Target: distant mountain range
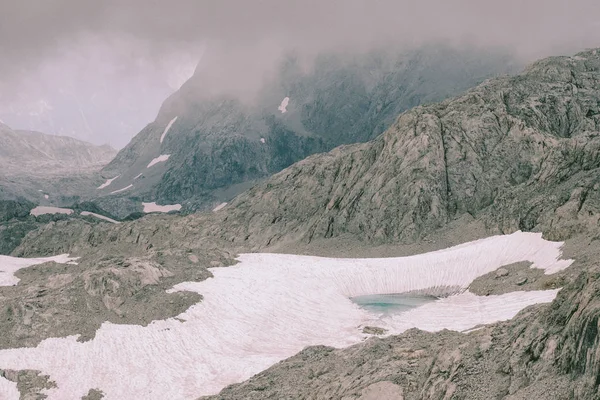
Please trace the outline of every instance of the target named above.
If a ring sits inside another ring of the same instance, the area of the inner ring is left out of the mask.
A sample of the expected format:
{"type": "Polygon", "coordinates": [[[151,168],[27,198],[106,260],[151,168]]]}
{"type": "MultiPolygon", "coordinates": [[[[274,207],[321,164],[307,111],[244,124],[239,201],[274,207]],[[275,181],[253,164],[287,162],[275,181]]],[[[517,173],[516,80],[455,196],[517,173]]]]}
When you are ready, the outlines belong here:
{"type": "Polygon", "coordinates": [[[53,135],[30,131],[13,130],[4,124],[0,124],[0,160],[1,174],[10,175],[27,175],[42,176],[64,174],[86,171],[96,168],[100,168],[113,159],[117,151],[108,145],[98,146],[69,137],[53,135]]]}

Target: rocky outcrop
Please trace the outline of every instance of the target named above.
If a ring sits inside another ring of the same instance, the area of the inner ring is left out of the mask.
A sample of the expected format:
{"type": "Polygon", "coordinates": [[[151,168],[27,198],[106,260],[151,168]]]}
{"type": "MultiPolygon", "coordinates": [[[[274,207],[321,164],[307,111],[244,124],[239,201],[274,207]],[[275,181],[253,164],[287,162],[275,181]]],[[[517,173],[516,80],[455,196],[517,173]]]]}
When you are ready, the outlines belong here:
{"type": "MultiPolygon", "coordinates": [[[[555,57],[535,63],[519,76],[490,80],[459,97],[439,104],[417,107],[399,116],[387,131],[368,143],[342,146],[326,154],[312,156],[284,170],[241,195],[218,212],[179,216],[151,216],[118,225],[93,226],[82,220],[58,221],[29,234],[14,255],[47,255],[67,252],[85,257],[75,280],[41,303],[54,304],[68,291],[99,305],[103,317],[118,320],[118,312],[135,316],[141,311],[124,307],[136,292],[124,288],[139,287],[152,305],[159,300],[149,286],[163,289],[204,269],[195,267],[226,264],[236,252],[263,249],[282,252],[297,243],[332,246],[344,239],[360,250],[360,245],[415,243],[423,247],[451,226],[450,236],[461,239],[470,220],[482,227],[481,235],[519,230],[542,231],[548,239],[568,239],[567,256],[577,261],[558,279],[523,274],[523,266],[505,266],[480,282],[479,294],[493,294],[491,279],[513,289],[564,287],[551,305],[528,308],[511,321],[487,326],[468,334],[446,331],[435,334],[412,330],[398,336],[371,339],[347,350],[313,346],[243,383],[227,388],[216,399],[306,398],[366,399],[383,392],[409,399],[569,398],[598,399],[598,319],[600,315],[597,225],[600,212],[600,86],[600,52],[593,50],[570,57],[555,57]],[[142,285],[142,276],[161,276],[157,284],[142,285]],[[136,260],[145,260],[153,268],[140,267],[136,260]],[[166,269],[175,276],[168,277],[160,272],[166,269]]],[[[20,271],[20,286],[0,289],[0,295],[12,294],[6,303],[22,313],[2,330],[24,332],[30,345],[58,331],[62,334],[94,330],[97,325],[71,326],[66,322],[98,310],[84,307],[69,309],[78,317],[58,318],[49,323],[34,312],[35,330],[24,324],[27,308],[18,309],[19,302],[35,300],[22,294],[40,291],[44,265],[20,271]]]]}
{"type": "Polygon", "coordinates": [[[259,246],[300,239],[305,241],[349,235],[368,241],[416,241],[459,217],[467,214],[484,221],[490,232],[510,232],[518,229],[543,231],[551,239],[560,240],[577,233],[595,231],[598,222],[600,199],[598,168],[600,164],[600,85],[597,78],[600,73],[600,53],[594,50],[571,57],[557,57],[541,61],[531,66],[522,75],[489,80],[462,96],[439,104],[417,107],[401,115],[386,132],[369,143],[339,147],[329,153],[312,156],[292,166],[236,198],[228,207],[214,233],[235,241],[248,240],[259,246]]]}

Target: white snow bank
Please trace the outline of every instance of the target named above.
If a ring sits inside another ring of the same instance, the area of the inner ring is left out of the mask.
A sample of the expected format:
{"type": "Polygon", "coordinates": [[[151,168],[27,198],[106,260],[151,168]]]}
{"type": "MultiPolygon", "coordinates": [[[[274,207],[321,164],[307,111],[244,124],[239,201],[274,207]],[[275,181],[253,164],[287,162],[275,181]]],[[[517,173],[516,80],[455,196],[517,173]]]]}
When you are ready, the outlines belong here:
{"type": "Polygon", "coordinates": [[[153,159],[147,166],[147,168],[149,168],[158,163],[167,161],[169,159],[170,155],[160,155],[160,156],[153,159]]]}
{"type": "Polygon", "coordinates": [[[133,185],[131,184],[127,186],[121,189],[120,189],[110,192],[110,194],[114,194],[122,192],[127,190],[133,187],[133,185]]]}
{"type": "Polygon", "coordinates": [[[47,206],[38,206],[33,209],[30,212],[31,215],[37,216],[45,214],[65,214],[69,215],[73,213],[73,210],[71,209],[55,207],[47,206]]]}
{"type": "Polygon", "coordinates": [[[15,382],[10,381],[7,379],[0,376],[0,395],[2,395],[1,399],[6,400],[20,400],[20,393],[15,382]]]}
{"type": "Polygon", "coordinates": [[[76,263],[73,261],[78,259],[78,257],[73,258],[68,256],[68,254],[64,254],[58,256],[42,258],[20,258],[0,255],[0,286],[10,286],[15,285],[19,282],[18,278],[14,276],[14,273],[20,269],[43,263],[52,261],[63,264],[72,263],[76,263]]]}
{"type": "Polygon", "coordinates": [[[105,216],[91,212],[83,211],[80,214],[84,216],[92,216],[115,224],[119,224],[120,222],[105,216]]]}
{"type": "Polygon", "coordinates": [[[282,114],[283,113],[287,112],[287,107],[289,103],[290,98],[289,97],[285,97],[282,101],[279,107],[278,108],[279,112],[280,110],[282,114]]]}
{"type": "Polygon", "coordinates": [[[229,203],[226,202],[224,202],[220,204],[215,207],[215,208],[211,211],[216,212],[222,209],[229,203]]]}
{"type": "Polygon", "coordinates": [[[108,187],[113,181],[117,179],[120,175],[117,176],[111,179],[107,179],[107,180],[104,184],[100,185],[97,189],[102,189],[108,187]]]}
{"type": "Polygon", "coordinates": [[[154,202],[150,203],[142,203],[143,207],[144,207],[143,212],[145,213],[158,212],[167,213],[171,211],[178,211],[182,208],[181,204],[167,205],[158,205],[154,202]]]}
{"type": "Polygon", "coordinates": [[[178,116],[177,116],[171,120],[165,128],[160,138],[160,143],[162,143],[166,135],[172,126],[175,121],[177,120],[178,116]]]}
{"type": "Polygon", "coordinates": [[[514,262],[527,261],[549,273],[566,268],[573,261],[559,260],[561,243],[544,241],[540,234],[518,232],[512,235],[492,237],[431,253],[399,258],[363,259],[341,259],[275,254],[242,254],[237,265],[226,268],[210,268],[214,277],[201,282],[188,282],[177,285],[171,291],[192,291],[204,295],[203,300],[175,318],[153,322],[147,327],[104,323],[93,340],[81,343],[74,337],[44,340],[37,348],[0,350],[0,368],[41,370],[57,383],[58,388],[47,390],[48,399],[80,399],[91,387],[103,390],[106,400],[134,398],[155,399],[192,399],[217,392],[229,384],[242,381],[311,345],[347,346],[361,342],[366,336],[361,327],[372,325],[390,329],[390,334],[397,334],[413,326],[432,331],[444,329],[464,330],[478,325],[511,318],[521,309],[535,303],[550,302],[558,290],[508,293],[500,296],[479,297],[467,292],[428,304],[400,315],[386,317],[367,312],[348,298],[366,294],[396,293],[439,286],[458,286],[465,288],[477,277],[514,262]]]}

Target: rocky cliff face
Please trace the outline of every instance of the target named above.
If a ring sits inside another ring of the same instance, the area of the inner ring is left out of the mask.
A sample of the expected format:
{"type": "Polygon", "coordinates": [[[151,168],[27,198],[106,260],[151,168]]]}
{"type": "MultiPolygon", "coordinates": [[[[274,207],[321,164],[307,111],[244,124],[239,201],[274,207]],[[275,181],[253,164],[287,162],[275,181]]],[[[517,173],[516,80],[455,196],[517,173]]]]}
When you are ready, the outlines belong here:
{"type": "Polygon", "coordinates": [[[156,120],[139,133],[102,172],[106,178],[118,177],[111,185],[101,190],[100,195],[109,195],[116,190],[132,187],[115,195],[168,203],[186,202],[186,209],[198,209],[225,201],[258,181],[312,154],[329,150],[340,144],[362,142],[372,139],[385,130],[400,112],[419,104],[440,100],[463,91],[488,77],[515,71],[516,65],[509,57],[493,53],[431,47],[408,53],[396,54],[384,51],[357,56],[327,55],[318,57],[309,73],[301,69],[298,59],[291,57],[284,62],[275,78],[269,79],[255,100],[249,103],[224,96],[219,98],[208,97],[204,94],[202,76],[196,75],[164,103],[156,120]]]}
{"type": "Polygon", "coordinates": [[[518,229],[543,231],[552,239],[562,239],[578,232],[593,232],[597,227],[600,196],[598,177],[600,162],[600,86],[597,79],[600,69],[600,54],[594,50],[572,57],[557,57],[541,61],[531,66],[522,75],[489,80],[462,96],[439,104],[417,107],[401,115],[386,132],[369,143],[339,147],[327,154],[315,155],[290,167],[238,197],[230,206],[217,230],[233,240],[263,240],[261,246],[287,240],[323,238],[351,235],[369,241],[415,241],[465,214],[484,221],[491,232],[508,232],[518,229]]]}

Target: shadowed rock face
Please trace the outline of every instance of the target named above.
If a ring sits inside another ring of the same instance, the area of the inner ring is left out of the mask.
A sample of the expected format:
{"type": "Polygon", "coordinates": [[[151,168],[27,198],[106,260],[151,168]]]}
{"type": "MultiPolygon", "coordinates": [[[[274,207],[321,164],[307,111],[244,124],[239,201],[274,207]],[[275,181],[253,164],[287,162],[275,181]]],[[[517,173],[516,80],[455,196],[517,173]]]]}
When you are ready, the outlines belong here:
{"type": "Polygon", "coordinates": [[[515,63],[508,57],[497,53],[452,49],[434,46],[402,54],[380,51],[358,56],[326,55],[319,57],[310,72],[304,72],[299,61],[292,57],[283,62],[276,76],[269,79],[255,99],[248,103],[227,97],[208,98],[205,94],[201,75],[194,76],[164,103],[157,118],[136,136],[103,171],[106,178],[120,177],[100,193],[103,195],[133,183],[134,188],[118,195],[122,197],[139,197],[147,201],[157,201],[161,204],[185,203],[184,210],[202,209],[226,201],[255,183],[312,154],[327,151],[340,144],[362,142],[372,139],[387,129],[399,113],[419,104],[441,100],[476,85],[488,77],[515,71],[515,63]],[[155,159],[162,155],[170,155],[167,161],[146,168],[155,159]],[[289,99],[287,106],[282,108],[283,99],[289,99]]]}

